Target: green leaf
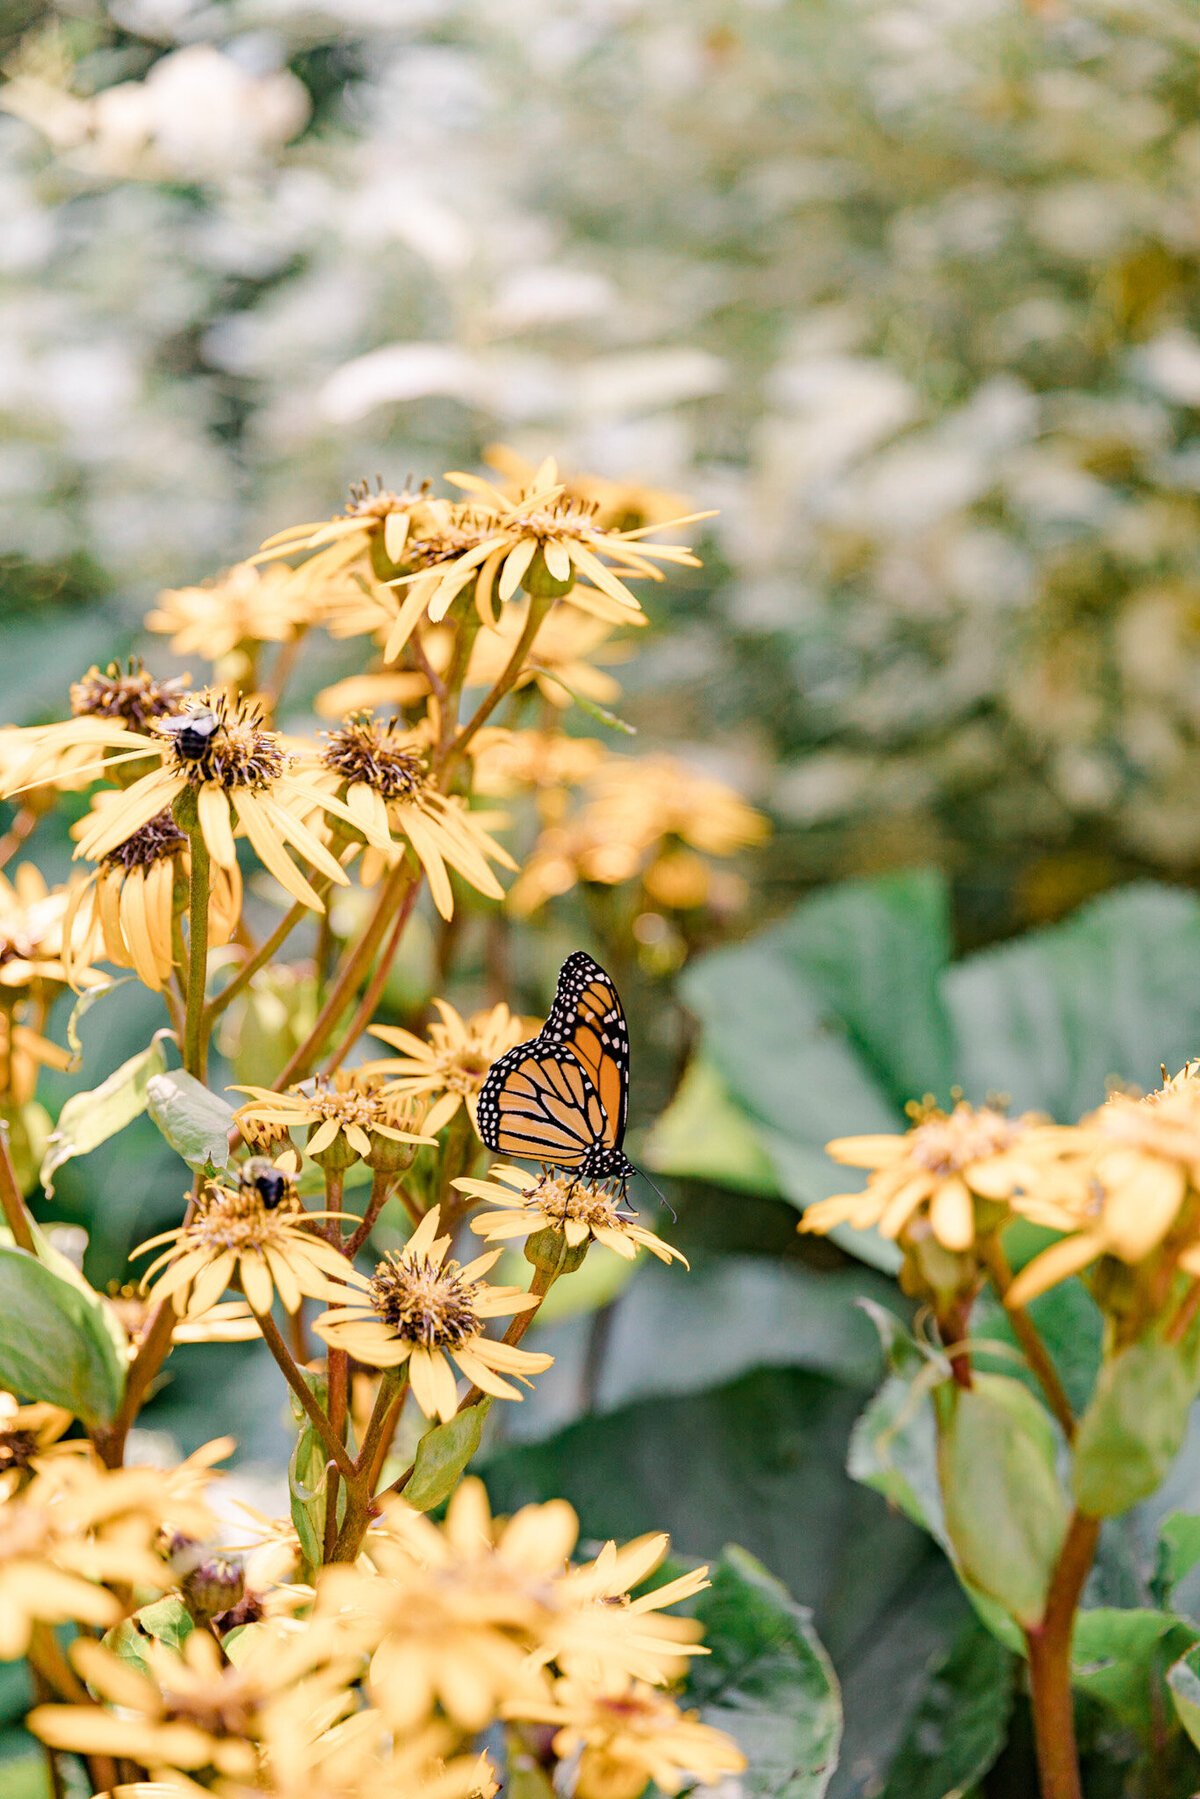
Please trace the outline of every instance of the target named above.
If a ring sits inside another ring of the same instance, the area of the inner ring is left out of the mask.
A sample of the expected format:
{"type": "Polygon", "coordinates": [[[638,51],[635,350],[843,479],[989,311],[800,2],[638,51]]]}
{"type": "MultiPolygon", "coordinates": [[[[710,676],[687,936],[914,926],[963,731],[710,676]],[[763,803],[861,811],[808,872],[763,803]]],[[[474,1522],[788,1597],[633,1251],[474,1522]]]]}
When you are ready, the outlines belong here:
{"type": "Polygon", "coordinates": [[[1191,1742],[1200,1748],[1200,1643],[1186,1652],[1168,1671],[1167,1682],[1177,1714],[1191,1742]]]}
{"type": "Polygon", "coordinates": [[[36,1749],[31,1753],[4,1760],[2,1765],[4,1799],[53,1799],[48,1768],[44,1751],[36,1749]]]}
{"type": "Polygon", "coordinates": [[[1160,1604],[1165,1605],[1171,1591],[1200,1561],[1200,1516],[1177,1511],[1169,1514],[1163,1521],[1160,1528],[1157,1558],[1152,1588],[1160,1604]]]}
{"type": "Polygon", "coordinates": [[[1074,1448],[1072,1481],[1075,1497],[1081,1509],[1094,1516],[1115,1516],[1154,1492],[1162,1483],[1182,1444],[1193,1388],[1184,1357],[1176,1346],[1164,1343],[1134,1343],[1102,1366],[1092,1400],[1079,1422],[1074,1448]]]}
{"type": "Polygon", "coordinates": [[[938,1462],[946,1529],[965,1577],[1025,1627],[1037,1623],[1043,1612],[1048,1584],[1067,1526],[1067,1506],[1055,1472],[1055,1439],[1048,1415],[1022,1384],[1006,1376],[977,1373],[969,1390],[947,1380],[937,1391],[939,1433],[938,1462]]]}
{"type": "Polygon", "coordinates": [[[123,1620],[107,1632],[103,1640],[106,1646],[140,1673],[150,1678],[150,1668],[145,1656],[143,1646],[148,1637],[178,1652],[196,1627],[180,1597],[169,1595],[140,1609],[129,1618],[123,1620]]]}
{"type": "Polygon", "coordinates": [[[9,1328],[0,1334],[0,1384],[18,1395],[63,1406],[89,1425],[105,1424],[116,1413],[124,1387],[125,1363],[117,1347],[109,1320],[104,1315],[104,1302],[78,1277],[69,1281],[37,1258],[15,1247],[0,1245],[0,1316],[10,1321],[9,1328]]]}
{"type": "Polygon", "coordinates": [[[977,1620],[968,1621],[945,1658],[934,1667],[891,1765],[881,1799],[943,1799],[970,1791],[987,1773],[1004,1745],[1013,1698],[1016,1658],[977,1620]]]}
{"type": "Polygon", "coordinates": [[[151,1117],[166,1140],[190,1167],[223,1170],[229,1165],[228,1135],[233,1123],[233,1108],[219,1095],[214,1093],[183,1069],[155,1073],[147,1084],[147,1105],[151,1117]]]}
{"type": "Polygon", "coordinates": [[[695,1608],[710,1655],[691,1664],[686,1698],[701,1707],[705,1721],[731,1734],[747,1757],[748,1767],[737,1783],[748,1799],[821,1799],[837,1765],[842,1722],[840,1693],[834,1670],[813,1628],[810,1611],[795,1602],[784,1587],[745,1550],[729,1546],[712,1572],[712,1586],[699,1597],[695,1608]]]}
{"type": "Polygon", "coordinates": [[[0,1127],[7,1131],[9,1151],[18,1185],[23,1196],[29,1196],[39,1184],[39,1170],[44,1159],[54,1126],[50,1113],[38,1100],[31,1100],[17,1108],[0,1107],[0,1127]]]}
{"type": "Polygon", "coordinates": [[[534,662],[532,667],[542,676],[551,680],[562,689],[583,712],[609,728],[628,736],[638,735],[636,728],[602,705],[582,694],[568,684],[559,673],[534,662]]]}
{"type": "Polygon", "coordinates": [[[156,1041],[124,1062],[98,1088],[73,1095],[64,1103],[41,1167],[40,1180],[48,1196],[53,1193],[53,1175],[67,1160],[87,1154],[123,1129],[146,1109],[148,1082],[166,1068],[161,1044],[156,1041]]]}
{"type": "Polygon", "coordinates": [[[84,1051],[78,1028],[83,1018],[97,1002],[135,978],[131,974],[108,981],[101,985],[85,989],[78,998],[67,1020],[66,1031],[69,1047],[73,1053],[69,1072],[76,1072],[81,1064],[84,1051]]]}
{"type": "Polygon", "coordinates": [[[483,1424],[491,1405],[490,1397],[485,1396],[480,1402],[459,1412],[451,1420],[435,1425],[422,1436],[417,1448],[413,1475],[404,1492],[405,1501],[421,1512],[433,1509],[450,1495],[480,1445],[483,1424]]]}
{"type": "MultiPolygon", "coordinates": [[[[327,1500],[328,1468],[326,1450],[299,1401],[289,1391],[289,1404],[299,1431],[288,1464],[288,1482],[291,1516],[298,1535],[305,1560],[312,1570],[322,1563],[327,1500]]],[[[300,1372],[323,1409],[328,1406],[328,1391],[325,1376],[311,1374],[301,1367],[300,1372]]]]}
{"type": "Polygon", "coordinates": [[[1145,1744],[1152,1742],[1162,1711],[1160,1683],[1170,1664],[1194,1643],[1196,1632],[1185,1620],[1161,1611],[1102,1607],[1081,1611],[1076,1618],[1072,1640],[1072,1685],[1102,1703],[1120,1724],[1133,1731],[1145,1744]]]}
{"type": "Polygon", "coordinates": [[[691,1060],[672,1101],[653,1126],[644,1149],[645,1162],[657,1172],[683,1178],[698,1178],[738,1191],[774,1196],[779,1190],[779,1179],[748,1117],[733,1100],[719,1072],[701,1055],[691,1060]]]}
{"type": "Polygon", "coordinates": [[[510,1748],[508,1779],[505,1787],[506,1799],[555,1799],[554,1790],[546,1776],[529,1755],[510,1748]]]}

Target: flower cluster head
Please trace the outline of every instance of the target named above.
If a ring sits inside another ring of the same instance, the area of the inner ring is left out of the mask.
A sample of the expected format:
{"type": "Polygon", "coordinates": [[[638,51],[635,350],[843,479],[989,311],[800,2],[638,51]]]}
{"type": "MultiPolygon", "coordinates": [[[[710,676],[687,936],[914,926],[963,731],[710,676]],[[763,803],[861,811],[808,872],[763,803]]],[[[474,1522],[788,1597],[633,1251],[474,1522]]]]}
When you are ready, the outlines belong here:
{"type": "Polygon", "coordinates": [[[433,999],[440,1018],[429,1026],[426,1040],[398,1027],[372,1025],[370,1033],[403,1053],[397,1058],[368,1063],[369,1072],[392,1076],[388,1089],[397,1093],[428,1096],[433,1100],[425,1120],[425,1129],[432,1135],[448,1124],[465,1102],[473,1120],[477,1098],[494,1060],[536,1032],[537,1022],[513,1015],[504,1003],[464,1019],[448,1001],[433,999]]]}
{"type": "Polygon", "coordinates": [[[240,1127],[252,1134],[262,1131],[289,1131],[308,1128],[306,1152],[328,1168],[346,1167],[361,1158],[374,1167],[393,1169],[408,1166],[417,1147],[435,1142],[422,1106],[410,1095],[390,1090],[379,1074],[367,1068],[337,1070],[333,1076],[316,1076],[281,1093],[246,1085],[238,1090],[251,1094],[251,1100],[234,1114],[240,1127]]]}
{"type": "Polygon", "coordinates": [[[436,908],[447,919],[453,915],[453,896],[447,868],[452,868],[482,895],[501,900],[504,893],[489,863],[493,861],[513,870],[517,867],[508,852],[489,835],[479,818],[461,800],[443,795],[430,779],[425,736],[363,710],[346,715],[336,729],[323,733],[325,741],[312,775],[316,791],[335,796],[358,822],[367,842],[360,868],[362,883],[372,885],[409,844],[427,877],[436,908]]]}
{"type": "Polygon", "coordinates": [[[509,897],[515,911],[525,915],[582,882],[611,886],[639,876],[650,901],[669,910],[683,911],[712,902],[738,898],[728,880],[717,877],[705,857],[726,857],[762,841],[769,830],[765,819],[723,782],[693,771],[672,758],[608,756],[583,784],[579,809],[545,828],[509,897]]]}
{"type": "Polygon", "coordinates": [[[211,1181],[204,1184],[190,1217],[181,1226],[145,1241],[134,1254],[167,1245],[146,1272],[142,1282],[152,1304],[170,1298],[177,1312],[189,1319],[206,1317],[230,1285],[240,1286],[255,1314],[269,1314],[276,1292],[287,1311],[295,1313],[304,1294],[327,1300],[341,1294],[331,1277],[342,1274],[346,1259],[313,1228],[319,1216],[305,1212],[281,1169],[282,1193],[265,1176],[231,1185],[211,1181]]]}
{"type": "Polygon", "coordinates": [[[1013,1118],[994,1103],[976,1107],[960,1099],[948,1114],[929,1101],[909,1107],[914,1122],[907,1132],[835,1139],[826,1145],[827,1153],[838,1162],[872,1171],[863,1191],[836,1195],[807,1207],[798,1227],[803,1232],[825,1233],[844,1222],[858,1229],[877,1227],[881,1235],[909,1246],[930,1238],[944,1250],[957,1254],[971,1251],[979,1236],[994,1228],[1007,1215],[1002,1202],[1020,1168],[1020,1152],[1039,1122],[1031,1116],[1013,1118]]]}
{"type": "Polygon", "coordinates": [[[313,1328],[332,1348],[345,1350],[359,1361],[378,1368],[405,1367],[418,1405],[428,1417],[450,1421],[458,1407],[455,1367],[483,1392],[513,1401],[523,1398],[513,1379],[529,1384],[532,1376],[548,1368],[554,1358],[487,1337],[485,1323],[537,1306],[537,1297],[518,1288],[490,1286],[483,1278],[501,1256],[496,1250],[462,1265],[449,1257],[450,1236],[437,1237],[441,1214],[436,1206],[428,1212],[400,1252],[389,1252],[369,1277],[344,1264],[342,1278],[346,1285],[345,1302],[317,1318],[313,1328]]]}
{"type": "Polygon", "coordinates": [[[563,1237],[568,1248],[576,1251],[594,1240],[630,1261],[641,1246],[666,1264],[675,1259],[688,1266],[684,1255],[638,1223],[634,1216],[624,1211],[610,1191],[545,1168],[536,1174],[510,1165],[495,1164],[486,1179],[458,1178],[451,1184],[473,1200],[482,1200],[494,1209],[471,1220],[471,1230],[489,1242],[506,1242],[546,1230],[563,1237]]]}

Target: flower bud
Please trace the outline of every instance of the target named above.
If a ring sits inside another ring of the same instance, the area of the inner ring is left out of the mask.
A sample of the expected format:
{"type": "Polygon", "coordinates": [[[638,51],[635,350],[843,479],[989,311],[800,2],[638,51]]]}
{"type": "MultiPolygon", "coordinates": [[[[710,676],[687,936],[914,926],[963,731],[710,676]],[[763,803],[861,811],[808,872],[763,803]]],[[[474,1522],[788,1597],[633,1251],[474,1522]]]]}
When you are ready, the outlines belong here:
{"type": "Polygon", "coordinates": [[[566,595],[575,585],[574,566],[566,579],[553,576],[546,564],[543,548],[538,547],[520,584],[532,598],[555,599],[566,595]]]}
{"type": "Polygon", "coordinates": [[[232,1558],[218,1555],[203,1560],[184,1576],[180,1583],[180,1591],[190,1614],[198,1622],[207,1622],[237,1606],[243,1597],[245,1589],[244,1571],[241,1563],[232,1558]]]}
{"type": "Polygon", "coordinates": [[[587,1253],[588,1239],[576,1246],[567,1246],[563,1233],[548,1226],[531,1234],[525,1245],[525,1255],[527,1260],[536,1267],[546,1272],[564,1274],[576,1271],[582,1264],[587,1253]]]}

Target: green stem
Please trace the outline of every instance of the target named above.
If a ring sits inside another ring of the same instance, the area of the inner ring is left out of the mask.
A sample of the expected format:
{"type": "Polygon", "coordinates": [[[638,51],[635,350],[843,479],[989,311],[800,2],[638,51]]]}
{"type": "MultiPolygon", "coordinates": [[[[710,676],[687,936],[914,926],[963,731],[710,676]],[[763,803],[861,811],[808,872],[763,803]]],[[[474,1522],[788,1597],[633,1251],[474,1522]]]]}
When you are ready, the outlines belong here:
{"type": "Polygon", "coordinates": [[[185,1033],[183,1052],[185,1070],[200,1082],[205,1079],[207,1036],[205,1014],[210,876],[210,858],[201,828],[197,824],[189,833],[191,864],[189,903],[189,943],[185,1033]]]}
{"type": "Polygon", "coordinates": [[[997,1236],[991,1235],[981,1244],[981,1256],[1022,1350],[1050,1408],[1069,1442],[1073,1440],[1076,1424],[1072,1408],[1053,1361],[1032,1318],[1023,1307],[1009,1305],[1007,1294],[1013,1276],[1006,1256],[997,1236]]]}
{"type": "Polygon", "coordinates": [[[440,760],[440,773],[443,788],[475,735],[515,685],[539,629],[554,602],[552,598],[535,595],[531,597],[524,627],[503,672],[463,729],[448,747],[440,760]]]}
{"type": "MultiPolygon", "coordinates": [[[[297,924],[307,915],[310,909],[304,902],[297,901],[263,945],[241,965],[233,979],[208,1005],[206,1015],[206,1028],[210,1030],[215,1021],[238,994],[246,988],[257,972],[273,960],[276,954],[297,924]]],[[[313,883],[319,894],[330,884],[319,875],[313,883]]]]}
{"type": "Polygon", "coordinates": [[[264,1340],[317,1433],[328,1456],[348,1482],[353,1481],[355,1469],[344,1445],[331,1429],[330,1423],[290,1355],[271,1316],[264,1314],[257,1316],[257,1322],[264,1340]]]}
{"type": "Polygon", "coordinates": [[[373,1174],[372,1187],[368,1202],[361,1220],[351,1236],[343,1245],[344,1252],[351,1261],[368,1237],[397,1180],[395,1172],[376,1170],[373,1174]]]}
{"type": "MultiPolygon", "coordinates": [[[[328,1410],[330,1429],[344,1444],[348,1409],[349,1359],[346,1351],[329,1346],[327,1350],[328,1410]]],[[[342,1248],[342,1228],[341,1219],[344,1185],[344,1171],[325,1169],[325,1207],[331,1215],[326,1226],[332,1245],[342,1248]]],[[[337,1534],[338,1468],[329,1471],[326,1499],[323,1560],[328,1562],[332,1554],[337,1534]]]]}
{"type": "Polygon", "coordinates": [[[16,1176],[9,1145],[9,1127],[7,1121],[0,1119],[0,1201],[6,1221],[16,1246],[32,1254],[36,1253],[29,1215],[16,1176]]]}

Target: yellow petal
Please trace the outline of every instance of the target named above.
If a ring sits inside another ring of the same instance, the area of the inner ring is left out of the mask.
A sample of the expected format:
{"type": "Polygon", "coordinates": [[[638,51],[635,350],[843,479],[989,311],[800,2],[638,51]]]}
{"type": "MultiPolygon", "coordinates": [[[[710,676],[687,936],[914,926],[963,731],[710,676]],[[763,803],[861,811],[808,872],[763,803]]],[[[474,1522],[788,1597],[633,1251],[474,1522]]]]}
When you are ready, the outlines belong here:
{"type": "Polygon", "coordinates": [[[205,782],[197,790],[197,805],[199,820],[205,843],[213,860],[222,867],[231,868],[236,865],[236,855],[230,819],[230,804],[224,790],[213,782],[205,782]]]}

